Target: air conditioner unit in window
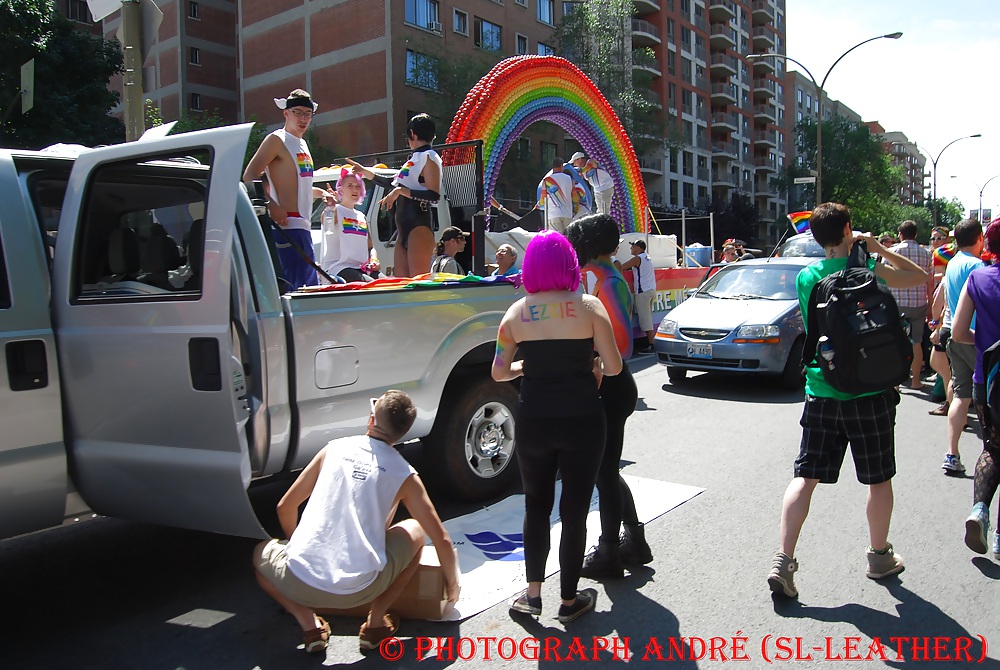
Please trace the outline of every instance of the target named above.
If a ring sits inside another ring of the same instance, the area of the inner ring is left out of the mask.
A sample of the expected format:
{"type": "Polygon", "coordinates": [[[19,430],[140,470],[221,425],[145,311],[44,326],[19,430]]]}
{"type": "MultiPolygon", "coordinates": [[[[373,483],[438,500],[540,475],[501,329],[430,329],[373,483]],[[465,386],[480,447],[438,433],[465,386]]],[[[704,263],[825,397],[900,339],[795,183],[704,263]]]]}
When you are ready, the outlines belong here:
{"type": "Polygon", "coordinates": [[[435,32],[442,32],[442,26],[440,22],[429,22],[427,25],[428,30],[435,32]]]}
{"type": "Polygon", "coordinates": [[[668,110],[669,114],[673,116],[677,116],[677,108],[675,107],[669,107],[668,110]]]}

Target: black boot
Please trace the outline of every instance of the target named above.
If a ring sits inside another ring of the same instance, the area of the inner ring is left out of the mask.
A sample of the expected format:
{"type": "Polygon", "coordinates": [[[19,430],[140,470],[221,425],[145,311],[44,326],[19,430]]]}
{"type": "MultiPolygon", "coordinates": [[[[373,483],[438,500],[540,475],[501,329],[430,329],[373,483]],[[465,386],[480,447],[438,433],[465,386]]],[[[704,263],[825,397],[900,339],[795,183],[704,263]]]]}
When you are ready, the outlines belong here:
{"type": "Polygon", "coordinates": [[[622,563],[628,565],[643,565],[652,562],[653,556],[650,548],[644,537],[644,523],[636,524],[625,524],[619,552],[622,563]]]}
{"type": "Polygon", "coordinates": [[[619,579],[624,577],[624,570],[618,543],[614,542],[606,542],[602,537],[596,550],[592,553],[585,557],[581,571],[581,576],[593,579],[614,578],[619,579]]]}

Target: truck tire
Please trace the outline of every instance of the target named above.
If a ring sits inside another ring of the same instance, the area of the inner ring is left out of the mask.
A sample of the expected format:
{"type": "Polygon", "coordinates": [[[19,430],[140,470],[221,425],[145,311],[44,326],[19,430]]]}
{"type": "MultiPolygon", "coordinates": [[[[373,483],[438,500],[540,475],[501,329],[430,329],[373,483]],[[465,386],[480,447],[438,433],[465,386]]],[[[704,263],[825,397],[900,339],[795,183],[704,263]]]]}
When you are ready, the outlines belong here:
{"type": "Polygon", "coordinates": [[[444,492],[458,499],[469,501],[479,501],[497,497],[510,489],[519,476],[514,449],[514,410],[517,400],[517,390],[511,383],[498,383],[488,378],[473,378],[451,390],[442,401],[433,429],[424,442],[432,472],[430,479],[444,492]]]}

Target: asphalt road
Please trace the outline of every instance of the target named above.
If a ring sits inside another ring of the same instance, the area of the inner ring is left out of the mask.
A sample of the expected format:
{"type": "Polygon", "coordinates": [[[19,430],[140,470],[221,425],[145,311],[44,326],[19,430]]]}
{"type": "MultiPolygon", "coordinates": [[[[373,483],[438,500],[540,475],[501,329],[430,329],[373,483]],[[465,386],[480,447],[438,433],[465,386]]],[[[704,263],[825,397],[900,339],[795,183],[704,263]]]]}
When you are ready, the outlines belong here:
{"type": "MultiPolygon", "coordinates": [[[[945,435],[944,419],[926,414],[933,405],[925,395],[904,390],[897,421],[896,505],[890,538],[908,566],[904,574],[880,584],[865,578],[865,490],[855,479],[852,463],[845,466],[840,484],[819,488],[799,544],[798,601],[775,600],[764,582],[776,546],[779,506],[798,445],[801,396],[757,380],[698,374],[677,387],[669,384],[663,370],[650,357],[631,361],[641,393],[637,411],[629,422],[623,462],[626,474],[704,487],[706,491],[646,527],[656,561],[623,580],[603,584],[582,580],[599,591],[598,610],[565,627],[554,619],[559,579],[549,579],[542,593],[547,607],[541,619],[511,619],[503,604],[460,623],[405,622],[399,634],[408,639],[398,662],[358,654],[356,619],[333,619],[334,635],[325,659],[304,654],[295,622],[257,588],[249,561],[253,541],[105,519],[0,543],[0,669],[23,668],[257,669],[316,668],[325,664],[370,667],[416,667],[416,637],[511,638],[532,656],[531,638],[551,638],[549,659],[499,661],[514,667],[576,667],[583,656],[610,667],[620,661],[609,651],[595,651],[594,638],[629,638],[633,663],[656,658],[659,643],[665,667],[704,668],[728,666],[735,655],[747,669],[779,665],[800,668],[901,666],[1000,668],[1000,608],[997,596],[1000,563],[971,553],[963,544],[964,521],[971,507],[972,479],[945,477],[940,469],[945,435]],[[965,637],[973,640],[967,652],[983,664],[943,660],[965,645],[965,637]],[[555,660],[569,654],[574,637],[581,642],[568,663],[555,660]],[[990,645],[984,655],[980,634],[990,645]]],[[[473,660],[428,659],[419,667],[490,666],[498,662],[496,643],[467,641],[461,651],[473,660]]],[[[970,471],[981,448],[975,434],[965,433],[961,449],[970,471]]],[[[440,507],[445,518],[472,510],[451,504],[440,507]]]]}

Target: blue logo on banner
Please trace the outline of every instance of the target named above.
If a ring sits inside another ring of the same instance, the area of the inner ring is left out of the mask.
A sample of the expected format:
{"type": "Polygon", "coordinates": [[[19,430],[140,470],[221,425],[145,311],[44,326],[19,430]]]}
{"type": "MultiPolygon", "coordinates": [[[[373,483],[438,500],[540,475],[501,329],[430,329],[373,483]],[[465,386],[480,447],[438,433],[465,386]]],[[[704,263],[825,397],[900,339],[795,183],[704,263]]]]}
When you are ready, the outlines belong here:
{"type": "Polygon", "coordinates": [[[490,531],[486,531],[478,533],[464,535],[489,559],[507,561],[524,561],[523,537],[521,533],[501,535],[490,531]]]}

